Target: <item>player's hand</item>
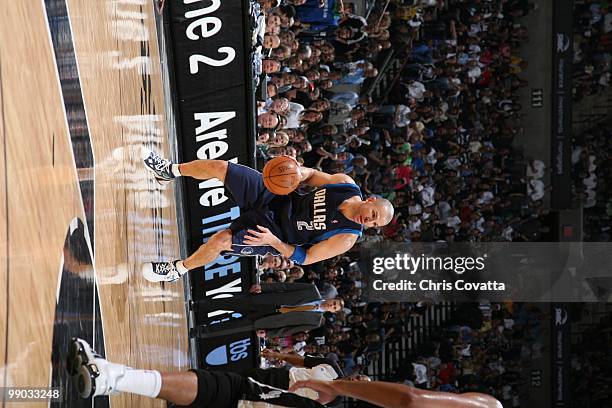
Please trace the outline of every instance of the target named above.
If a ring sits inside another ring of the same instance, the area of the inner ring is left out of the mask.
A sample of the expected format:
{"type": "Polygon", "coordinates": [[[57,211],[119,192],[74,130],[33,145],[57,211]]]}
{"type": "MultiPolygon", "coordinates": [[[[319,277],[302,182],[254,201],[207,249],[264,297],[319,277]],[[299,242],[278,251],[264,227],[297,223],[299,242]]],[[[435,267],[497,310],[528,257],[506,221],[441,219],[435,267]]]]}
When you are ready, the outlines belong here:
{"type": "Polygon", "coordinates": [[[261,285],[255,284],[250,287],[249,292],[252,294],[257,294],[261,293],[261,285]]]}
{"type": "Polygon", "coordinates": [[[263,349],[261,353],[263,357],[264,357],[268,359],[272,359],[276,358],[277,353],[269,349],[263,349]]]}
{"type": "Polygon", "coordinates": [[[258,230],[249,229],[247,232],[249,233],[244,237],[244,243],[248,245],[259,246],[273,246],[277,244],[279,240],[269,229],[258,225],[258,230]]]}
{"type": "Polygon", "coordinates": [[[333,381],[307,380],[304,381],[299,381],[293,384],[289,389],[290,392],[294,392],[298,389],[303,388],[307,388],[313,390],[317,392],[319,396],[317,401],[324,404],[333,400],[340,394],[335,390],[333,385],[333,381]]]}

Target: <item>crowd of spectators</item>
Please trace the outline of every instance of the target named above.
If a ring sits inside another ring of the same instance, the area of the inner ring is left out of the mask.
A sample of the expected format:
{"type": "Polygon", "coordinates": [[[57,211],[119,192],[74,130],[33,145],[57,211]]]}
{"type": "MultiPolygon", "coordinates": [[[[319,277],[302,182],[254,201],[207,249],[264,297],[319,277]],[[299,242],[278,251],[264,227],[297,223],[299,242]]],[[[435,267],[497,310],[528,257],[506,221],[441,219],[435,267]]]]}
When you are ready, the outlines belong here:
{"type": "Polygon", "coordinates": [[[385,342],[397,341],[402,336],[410,336],[408,329],[408,322],[412,316],[422,314],[429,305],[424,303],[365,303],[362,298],[363,276],[356,263],[348,256],[336,257],[326,262],[318,263],[306,271],[298,266],[292,266],[290,261],[267,255],[262,262],[262,267],[270,269],[261,278],[269,282],[276,282],[279,276],[278,271],[284,267],[289,267],[285,282],[302,282],[316,285],[323,297],[329,299],[340,297],[344,300],[344,309],[336,314],[327,314],[325,324],[318,329],[281,338],[269,339],[270,347],[275,347],[284,353],[291,352],[299,354],[320,354],[338,361],[346,375],[365,373],[370,363],[380,360],[385,342]]]}
{"type": "Polygon", "coordinates": [[[612,14],[607,2],[596,0],[579,0],[574,2],[574,100],[579,101],[585,96],[592,95],[609,89],[612,63],[612,14]]]}
{"type": "MultiPolygon", "coordinates": [[[[352,176],[366,194],[377,194],[392,200],[397,214],[390,225],[382,229],[367,229],[359,242],[504,241],[534,241],[547,231],[539,219],[547,213],[542,203],[547,190],[541,179],[546,171],[542,162],[525,157],[521,149],[513,145],[514,138],[523,132],[518,94],[528,83],[520,75],[528,63],[519,56],[520,47],[528,40],[526,28],[518,21],[534,7],[525,0],[470,2],[455,0],[419,0],[408,4],[391,1],[376,1],[366,17],[356,16],[352,4],[333,0],[259,0],[260,17],[254,40],[258,47],[254,70],[259,77],[258,104],[258,151],[263,160],[280,155],[291,155],[304,165],[332,173],[343,172],[352,176]],[[391,51],[403,68],[382,100],[372,100],[367,85],[385,69],[379,64],[391,51]]],[[[285,352],[322,354],[339,362],[346,374],[364,372],[371,362],[380,359],[384,343],[409,334],[405,330],[408,319],[428,308],[424,303],[364,303],[362,275],[356,266],[358,244],[355,252],[303,268],[282,257],[267,256],[261,261],[262,282],[307,282],[315,284],[325,298],[342,297],[346,303],[343,312],[326,316],[326,322],[320,329],[283,338],[269,339],[270,346],[285,352]]],[[[516,401],[520,396],[516,375],[525,354],[516,341],[530,325],[509,322],[524,311],[502,307],[476,327],[459,324],[446,329],[443,343],[416,358],[408,373],[395,373],[395,381],[411,380],[425,365],[427,382],[416,381],[416,385],[434,389],[465,391],[478,381],[503,399],[516,401]]]]}
{"type": "Polygon", "coordinates": [[[526,29],[515,19],[526,14],[532,6],[522,1],[496,1],[472,4],[460,1],[424,2],[408,7],[393,2],[377,3],[367,19],[351,14],[342,3],[298,0],[290,5],[262,2],[266,22],[260,38],[262,46],[261,71],[266,74],[260,84],[267,99],[259,101],[258,140],[261,154],[266,158],[284,154],[292,155],[305,165],[329,172],[343,172],[352,176],[367,194],[376,194],[391,199],[396,209],[396,216],[389,228],[369,233],[400,242],[445,240],[450,241],[506,241],[532,239],[521,232],[523,222],[546,213],[542,204],[547,188],[540,182],[526,183],[526,168],[529,161],[512,142],[523,131],[518,93],[528,82],[519,76],[528,63],[519,56],[519,48],[527,39],[526,29]],[[376,64],[379,54],[391,47],[406,64],[385,101],[374,101],[357,86],[367,79],[378,75],[376,64]]]}
{"type": "Polygon", "coordinates": [[[544,314],[538,308],[523,304],[482,302],[478,304],[462,304],[455,313],[453,319],[440,328],[438,332],[431,337],[437,340],[422,344],[394,375],[408,384],[427,389],[456,392],[483,392],[493,395],[503,403],[504,407],[519,407],[528,396],[524,394],[528,388],[523,371],[533,361],[543,356],[542,334],[544,314]]]}
{"type": "Polygon", "coordinates": [[[609,123],[601,123],[575,138],[572,155],[572,167],[574,184],[573,188],[574,196],[580,203],[584,210],[584,241],[590,241],[605,242],[610,241],[610,218],[612,214],[612,190],[610,184],[612,177],[612,164],[609,153],[612,149],[612,131],[609,123]]]}

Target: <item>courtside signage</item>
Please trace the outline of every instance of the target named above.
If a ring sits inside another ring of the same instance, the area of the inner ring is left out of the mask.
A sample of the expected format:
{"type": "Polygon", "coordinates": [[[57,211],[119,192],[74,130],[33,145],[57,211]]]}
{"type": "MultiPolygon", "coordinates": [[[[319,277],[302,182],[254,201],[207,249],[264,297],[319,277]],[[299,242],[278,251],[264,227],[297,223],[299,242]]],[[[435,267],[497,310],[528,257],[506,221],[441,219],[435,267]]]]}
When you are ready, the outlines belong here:
{"type": "MultiPolygon", "coordinates": [[[[245,4],[239,0],[174,0],[165,2],[166,31],[171,43],[170,58],[172,62],[179,150],[180,160],[184,162],[199,159],[220,159],[254,166],[255,134],[248,124],[254,111],[250,103],[250,62],[246,63],[251,47],[246,47],[245,18],[245,4]]],[[[189,179],[184,181],[184,204],[186,219],[188,252],[192,253],[217,232],[227,228],[240,214],[240,210],[219,180],[196,181],[189,179]]],[[[220,257],[212,263],[189,273],[193,300],[236,296],[247,290],[252,285],[254,271],[252,261],[245,258],[228,256],[220,257]]],[[[232,370],[249,368],[254,365],[253,348],[250,339],[253,334],[245,321],[245,332],[227,336],[222,339],[209,338],[199,343],[200,362],[225,367],[230,366],[222,361],[240,363],[240,367],[232,366],[232,370]],[[237,347],[246,349],[236,354],[231,354],[237,347]],[[245,338],[250,340],[246,343],[238,343],[245,338]]],[[[196,316],[196,324],[207,324],[213,333],[230,325],[233,329],[240,326],[240,315],[231,311],[215,311],[196,316]]]]}

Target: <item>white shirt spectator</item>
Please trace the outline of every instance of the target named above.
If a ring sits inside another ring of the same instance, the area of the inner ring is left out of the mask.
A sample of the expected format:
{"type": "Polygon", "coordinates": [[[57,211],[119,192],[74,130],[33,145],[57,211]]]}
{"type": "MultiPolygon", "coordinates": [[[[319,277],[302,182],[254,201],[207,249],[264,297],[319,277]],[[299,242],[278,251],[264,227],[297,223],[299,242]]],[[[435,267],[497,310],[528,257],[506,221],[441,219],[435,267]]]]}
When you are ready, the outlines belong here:
{"type": "Polygon", "coordinates": [[[593,155],[589,155],[589,165],[588,169],[589,173],[594,173],[597,168],[597,166],[595,163],[596,157],[593,155]]]}
{"type": "Polygon", "coordinates": [[[580,159],[580,155],[583,149],[579,145],[572,150],[572,155],[571,159],[572,165],[574,165],[578,163],[580,159]]]}
{"type": "Polygon", "coordinates": [[[451,170],[456,170],[462,164],[459,158],[455,157],[451,157],[453,158],[448,158],[445,163],[446,163],[446,167],[451,170]]]}
{"type": "Polygon", "coordinates": [[[514,231],[512,227],[510,226],[508,226],[502,231],[501,236],[501,237],[507,241],[512,241],[513,237],[513,233],[514,231]]]}
{"type": "Polygon", "coordinates": [[[437,152],[435,149],[431,148],[430,152],[424,157],[423,158],[424,162],[428,164],[435,165],[437,162],[436,154],[437,152]]]}
{"type": "Polygon", "coordinates": [[[482,72],[482,70],[477,66],[470,68],[467,73],[469,78],[474,82],[475,82],[475,80],[481,76],[482,72]]]}
{"type": "Polygon", "coordinates": [[[595,173],[590,173],[588,177],[583,179],[583,183],[588,190],[594,190],[597,185],[597,177],[595,173]]]}
{"type": "Polygon", "coordinates": [[[533,201],[536,201],[544,197],[544,190],[545,186],[543,182],[541,180],[537,179],[533,179],[528,182],[527,186],[527,190],[528,194],[533,201]]]}
{"type": "Polygon", "coordinates": [[[409,221],[408,227],[410,231],[411,232],[420,231],[422,222],[420,219],[415,219],[417,220],[413,220],[409,221]]]}
{"type": "Polygon", "coordinates": [[[490,202],[494,197],[493,193],[490,191],[484,191],[481,195],[477,201],[478,204],[486,204],[490,202]]]}
{"type": "Polygon", "coordinates": [[[423,204],[425,207],[429,207],[435,204],[434,196],[435,192],[436,191],[432,187],[428,186],[423,188],[423,189],[420,193],[421,200],[423,204]]]}
{"type": "Polygon", "coordinates": [[[426,366],[422,364],[412,363],[413,367],[414,367],[415,381],[416,384],[421,384],[428,383],[429,381],[427,374],[427,368],[426,366]]]}
{"type": "Polygon", "coordinates": [[[357,104],[359,100],[359,95],[352,91],[343,92],[335,93],[330,99],[331,102],[333,102],[345,104],[351,108],[354,108],[357,104]]]}
{"type": "Polygon", "coordinates": [[[485,222],[485,218],[481,217],[473,223],[473,228],[474,228],[481,232],[484,232],[484,230],[483,226],[485,222]]]}
{"type": "MultiPolygon", "coordinates": [[[[289,369],[289,384],[290,386],[299,381],[314,379],[315,380],[331,381],[337,379],[338,375],[334,369],[329,364],[320,364],[312,368],[299,367],[293,367],[289,369]]],[[[318,396],[318,393],[310,389],[301,388],[295,391],[295,393],[301,396],[317,400],[318,396]]]]}
{"type": "Polygon", "coordinates": [[[305,350],[304,349],[306,345],[306,342],[304,341],[299,341],[301,342],[296,342],[292,347],[294,352],[299,355],[302,356],[306,355],[305,354],[305,350]]]}
{"type": "Polygon", "coordinates": [[[441,222],[445,223],[447,219],[450,214],[451,210],[451,207],[449,203],[445,201],[440,201],[437,206],[438,208],[438,216],[441,222]]]}
{"type": "Polygon", "coordinates": [[[594,190],[588,190],[586,191],[587,197],[585,204],[584,202],[584,207],[587,208],[591,208],[596,205],[597,202],[596,197],[596,191],[594,190]]]}
{"type": "Polygon", "coordinates": [[[395,115],[395,126],[398,127],[404,127],[409,125],[411,121],[409,117],[410,112],[411,114],[411,109],[407,106],[400,104],[401,105],[397,105],[395,115]]]}
{"type": "Polygon", "coordinates": [[[410,97],[415,99],[418,101],[422,101],[423,99],[423,95],[426,90],[426,89],[423,83],[416,81],[413,82],[413,83],[408,86],[408,90],[409,94],[410,97]]]}
{"type": "Polygon", "coordinates": [[[479,152],[482,146],[482,144],[478,141],[471,141],[469,144],[470,151],[473,153],[475,153],[479,152]]]}
{"type": "Polygon", "coordinates": [[[414,206],[410,206],[408,207],[409,215],[418,215],[422,213],[422,206],[419,204],[417,203],[416,202],[414,206]]]}
{"type": "Polygon", "coordinates": [[[534,178],[539,179],[543,177],[546,165],[540,160],[533,160],[532,162],[527,165],[526,172],[526,176],[529,178],[534,178]]]}
{"type": "Polygon", "coordinates": [[[457,229],[458,226],[461,225],[461,219],[456,215],[454,216],[448,217],[446,223],[447,227],[457,229]]]}
{"type": "Polygon", "coordinates": [[[465,357],[471,357],[471,344],[468,344],[460,350],[459,355],[465,357]]]}
{"type": "Polygon", "coordinates": [[[304,106],[298,103],[289,102],[289,110],[286,116],[287,122],[284,128],[289,129],[300,128],[300,119],[301,113],[305,110],[304,106]]]}
{"type": "Polygon", "coordinates": [[[428,357],[427,359],[427,363],[430,368],[435,369],[439,367],[441,363],[441,360],[437,357],[428,357]]]}

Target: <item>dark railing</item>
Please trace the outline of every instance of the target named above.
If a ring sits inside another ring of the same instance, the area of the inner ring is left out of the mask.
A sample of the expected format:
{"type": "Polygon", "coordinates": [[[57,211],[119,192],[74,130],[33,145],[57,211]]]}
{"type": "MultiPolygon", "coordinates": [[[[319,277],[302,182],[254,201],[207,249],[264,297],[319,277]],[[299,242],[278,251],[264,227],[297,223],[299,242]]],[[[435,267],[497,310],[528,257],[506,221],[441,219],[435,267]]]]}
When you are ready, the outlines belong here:
{"type": "MultiPolygon", "coordinates": [[[[389,381],[395,381],[397,372],[401,369],[402,365],[416,355],[418,348],[428,341],[437,339],[432,337],[444,323],[448,321],[452,316],[454,308],[453,304],[446,302],[429,306],[425,310],[418,314],[413,314],[402,328],[402,333],[398,336],[393,336],[394,340],[385,342],[380,359],[371,363],[366,373],[374,380],[389,381]]],[[[344,400],[344,407],[361,407],[372,406],[351,399],[344,400]]]]}

